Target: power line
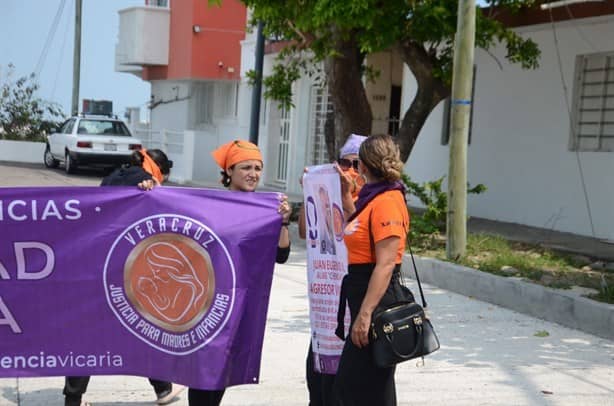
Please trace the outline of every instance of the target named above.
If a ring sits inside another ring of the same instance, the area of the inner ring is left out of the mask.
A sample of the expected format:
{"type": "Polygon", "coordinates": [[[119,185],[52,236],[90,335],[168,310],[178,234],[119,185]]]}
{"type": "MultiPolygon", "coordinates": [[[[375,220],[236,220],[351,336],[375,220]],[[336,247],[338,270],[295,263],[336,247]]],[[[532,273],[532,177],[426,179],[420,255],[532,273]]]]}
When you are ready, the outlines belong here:
{"type": "MultiPolygon", "coordinates": [[[[565,103],[568,115],[572,135],[575,139],[576,134],[574,126],[571,108],[569,103],[568,90],[565,81],[559,43],[552,11],[552,8],[548,8],[553,35],[559,72],[564,94],[565,103]]],[[[574,150],[578,168],[588,216],[589,221],[593,238],[596,238],[596,236],[591,208],[584,175],[579,153],[579,148],[574,145],[574,150]]]]}
{"type": "Polygon", "coordinates": [[[573,15],[569,5],[565,5],[565,8],[572,24],[574,28],[578,33],[578,34],[583,40],[591,49],[594,53],[597,49],[592,42],[588,38],[581,29],[577,23],[576,20],[575,16],[573,15]]]}
{"type": "Polygon", "coordinates": [[[59,21],[63,13],[64,7],[67,0],[61,0],[52,23],[44,45],[40,55],[34,71],[37,77],[39,77],[45,62],[51,43],[52,42],[58,27],[59,21]]]}
{"type": "Polygon", "coordinates": [[[63,56],[66,42],[67,40],[67,35],[69,30],[69,26],[68,22],[65,26],[64,36],[63,37],[60,52],[60,60],[58,64],[57,63],[57,68],[50,99],[53,100],[54,98],[60,71],[62,67],[62,63],[64,60],[63,56]]]}

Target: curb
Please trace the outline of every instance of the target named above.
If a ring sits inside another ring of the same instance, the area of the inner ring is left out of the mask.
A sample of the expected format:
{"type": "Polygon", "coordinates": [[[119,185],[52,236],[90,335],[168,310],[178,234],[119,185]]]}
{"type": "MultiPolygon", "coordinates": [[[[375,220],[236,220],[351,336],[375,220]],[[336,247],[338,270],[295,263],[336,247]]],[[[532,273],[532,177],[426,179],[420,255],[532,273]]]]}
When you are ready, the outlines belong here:
{"type": "MultiPolygon", "coordinates": [[[[549,288],[513,277],[504,277],[483,272],[462,266],[430,258],[415,256],[416,263],[421,281],[462,295],[473,297],[477,299],[572,328],[576,329],[608,339],[614,338],[614,305],[598,302],[568,291],[549,288]]],[[[410,256],[405,254],[403,261],[406,276],[415,279],[410,256]]]]}

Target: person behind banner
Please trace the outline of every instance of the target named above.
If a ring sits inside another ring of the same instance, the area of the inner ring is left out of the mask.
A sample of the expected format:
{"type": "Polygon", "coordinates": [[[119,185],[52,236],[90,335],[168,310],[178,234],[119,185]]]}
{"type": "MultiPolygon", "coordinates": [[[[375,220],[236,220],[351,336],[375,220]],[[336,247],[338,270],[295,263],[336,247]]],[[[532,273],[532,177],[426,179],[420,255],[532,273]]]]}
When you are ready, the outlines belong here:
{"type": "MultiPolygon", "coordinates": [[[[101,186],[138,186],[142,189],[149,190],[154,184],[160,185],[167,180],[173,163],[162,150],[157,149],[147,150],[143,149],[132,153],[129,166],[118,168],[102,180],[101,186]]],[[[63,392],[65,396],[65,406],[72,406],[87,405],[87,402],[82,402],[82,396],[86,392],[90,376],[72,376],[65,378],[65,386],[63,392]]],[[[150,378],[149,381],[153,388],[156,395],[156,403],[160,405],[167,404],[177,399],[177,395],[186,387],[150,378]]]]}
{"type": "Polygon", "coordinates": [[[344,277],[340,296],[337,335],[346,340],[334,384],[336,395],[344,406],[376,405],[381,406],[392,406],[397,404],[394,378],[395,368],[379,368],[374,364],[369,343],[369,330],[372,315],[375,309],[395,302],[395,293],[400,291],[400,267],[405,249],[410,220],[405,198],[405,189],[400,179],[403,166],[398,147],[390,135],[375,135],[368,138],[360,145],[358,171],[365,176],[366,181],[355,203],[351,193],[351,178],[338,168],[341,179],[343,205],[347,221],[344,239],[348,252],[348,274],[344,277]],[[345,302],[349,305],[351,320],[349,337],[344,337],[345,302]]]}
{"type": "Polygon", "coordinates": [[[365,183],[365,178],[358,171],[358,164],[359,160],[358,154],[361,144],[368,138],[365,136],[354,134],[350,134],[350,135],[340,150],[339,157],[336,162],[339,167],[343,170],[345,175],[350,177],[350,191],[354,199],[357,199],[360,190],[365,183]]]}
{"type": "MultiPolygon", "coordinates": [[[[321,373],[315,370],[313,348],[312,349],[311,339],[306,360],[306,381],[309,394],[309,406],[329,406],[334,404],[334,395],[333,391],[334,375],[321,373]]],[[[348,175],[349,188],[353,199],[357,198],[360,191],[365,182],[364,177],[357,171],[358,167],[358,153],[361,145],[368,137],[351,133],[350,135],[340,150],[339,157],[336,162],[338,166],[344,173],[348,175]]],[[[301,206],[298,216],[298,230],[300,238],[306,239],[306,215],[304,206],[301,206]]],[[[302,187],[302,177],[300,183],[302,187]]]]}
{"type": "MultiPolygon", "coordinates": [[[[235,140],[221,146],[212,152],[213,158],[222,170],[222,183],[229,191],[238,192],[254,192],[258,186],[263,168],[263,159],[258,146],[250,142],[241,140],[235,140]]],[[[276,262],[283,263],[287,261],[290,251],[290,240],[288,228],[291,211],[286,195],[280,197],[280,204],[278,210],[282,217],[282,227],[278,243],[276,262]]],[[[188,399],[190,406],[216,406],[220,404],[226,389],[216,390],[208,390],[193,388],[189,388],[188,399]]]]}

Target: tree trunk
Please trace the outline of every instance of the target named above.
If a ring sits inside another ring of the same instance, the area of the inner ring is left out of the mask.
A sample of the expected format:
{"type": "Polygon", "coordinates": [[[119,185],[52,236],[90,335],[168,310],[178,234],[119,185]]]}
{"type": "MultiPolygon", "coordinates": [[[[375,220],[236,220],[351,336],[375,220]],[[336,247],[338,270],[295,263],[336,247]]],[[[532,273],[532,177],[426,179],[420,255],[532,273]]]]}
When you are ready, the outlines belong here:
{"type": "Polygon", "coordinates": [[[368,101],[362,79],[362,64],[364,57],[353,39],[347,40],[338,40],[336,50],[340,54],[326,58],[324,63],[330,95],[334,109],[334,134],[326,134],[327,151],[331,160],[337,158],[339,150],[349,135],[353,133],[367,135],[371,133],[372,117],[371,108],[368,101]]]}
{"type": "Polygon", "coordinates": [[[429,115],[439,102],[450,95],[450,86],[434,76],[433,64],[431,60],[432,56],[428,54],[422,45],[411,42],[400,44],[399,48],[403,60],[409,67],[416,79],[417,83],[417,93],[409,108],[404,115],[399,131],[399,142],[401,154],[401,159],[406,162],[412,150],[418,136],[429,115]]]}

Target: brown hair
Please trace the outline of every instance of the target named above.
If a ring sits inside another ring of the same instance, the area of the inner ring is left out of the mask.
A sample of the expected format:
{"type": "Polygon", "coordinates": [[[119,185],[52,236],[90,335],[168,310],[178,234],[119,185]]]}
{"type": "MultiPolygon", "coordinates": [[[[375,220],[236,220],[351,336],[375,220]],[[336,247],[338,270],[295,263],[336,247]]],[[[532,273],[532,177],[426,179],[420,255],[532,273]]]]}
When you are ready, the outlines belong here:
{"type": "MultiPolygon", "coordinates": [[[[222,170],[221,172],[222,178],[221,182],[223,186],[228,188],[230,186],[231,182],[231,178],[226,171],[227,170],[222,170]]],[[[229,168],[230,169],[234,169],[234,165],[229,168]]]]}
{"type": "Polygon", "coordinates": [[[359,158],[374,177],[391,182],[400,179],[403,166],[403,163],[400,158],[400,151],[398,146],[392,137],[386,134],[370,135],[361,145],[359,151],[359,158]]]}

